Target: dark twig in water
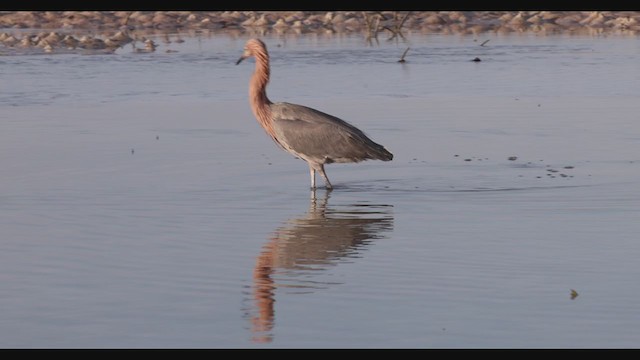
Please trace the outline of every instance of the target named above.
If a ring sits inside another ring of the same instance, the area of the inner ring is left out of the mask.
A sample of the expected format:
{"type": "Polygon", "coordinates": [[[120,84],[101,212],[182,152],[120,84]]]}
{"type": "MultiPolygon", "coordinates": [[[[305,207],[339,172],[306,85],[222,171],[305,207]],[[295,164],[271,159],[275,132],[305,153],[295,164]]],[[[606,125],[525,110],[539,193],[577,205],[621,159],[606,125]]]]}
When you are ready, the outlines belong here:
{"type": "Polygon", "coordinates": [[[403,63],[405,62],[405,59],[404,59],[406,55],[410,49],[409,46],[404,52],[401,57],[399,61],[398,59],[398,62],[403,63]]]}
{"type": "Polygon", "coordinates": [[[371,45],[373,39],[375,39],[377,44],[379,44],[377,35],[379,31],[379,27],[380,19],[385,17],[379,13],[374,14],[370,15],[363,11],[362,13],[364,18],[367,29],[367,35],[366,40],[369,45],[371,45]]]}
{"type": "Polygon", "coordinates": [[[392,36],[387,40],[391,40],[395,38],[399,35],[402,39],[406,39],[405,38],[402,32],[402,28],[409,15],[411,14],[411,11],[408,11],[402,19],[398,22],[398,13],[394,11],[394,22],[393,29],[390,28],[386,26],[382,27],[392,33],[392,36]]]}
{"type": "Polygon", "coordinates": [[[485,40],[482,44],[481,42],[480,46],[484,46],[486,44],[491,40],[489,39],[487,40],[485,40]]]}

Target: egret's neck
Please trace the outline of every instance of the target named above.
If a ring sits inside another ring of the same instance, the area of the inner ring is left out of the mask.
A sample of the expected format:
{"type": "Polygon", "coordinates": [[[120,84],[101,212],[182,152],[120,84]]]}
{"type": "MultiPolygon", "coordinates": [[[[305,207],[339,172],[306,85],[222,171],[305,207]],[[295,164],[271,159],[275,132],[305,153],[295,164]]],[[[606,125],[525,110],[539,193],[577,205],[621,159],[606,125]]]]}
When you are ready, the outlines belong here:
{"type": "Polygon", "coordinates": [[[268,54],[265,49],[264,53],[261,53],[254,55],[256,63],[255,71],[250,81],[249,91],[250,105],[257,120],[271,138],[277,143],[282,146],[277,139],[273,126],[273,121],[271,115],[271,103],[266,94],[266,87],[270,76],[270,72],[268,54]]]}
{"type": "Polygon", "coordinates": [[[266,95],[266,87],[269,81],[270,75],[270,70],[268,56],[267,54],[263,55],[255,55],[256,65],[255,71],[251,78],[249,90],[249,95],[251,106],[255,116],[262,124],[264,127],[270,120],[270,106],[271,102],[266,95]]]}

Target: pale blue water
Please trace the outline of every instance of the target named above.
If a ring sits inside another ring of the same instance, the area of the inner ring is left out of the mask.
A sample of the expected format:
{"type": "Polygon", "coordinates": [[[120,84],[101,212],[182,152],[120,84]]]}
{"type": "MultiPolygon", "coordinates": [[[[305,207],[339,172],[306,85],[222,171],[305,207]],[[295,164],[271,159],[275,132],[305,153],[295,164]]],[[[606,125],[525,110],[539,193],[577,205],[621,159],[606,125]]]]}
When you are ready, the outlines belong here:
{"type": "Polygon", "coordinates": [[[276,148],[253,118],[246,97],[253,60],[235,65],[246,39],[222,35],[184,38],[185,43],[162,43],[153,54],[135,54],[129,46],[112,55],[28,55],[0,57],[0,185],[0,347],[7,348],[204,348],[371,348],[467,348],[471,347],[544,348],[636,347],[640,344],[638,266],[640,222],[640,153],[638,41],[632,37],[505,35],[468,36],[408,34],[409,43],[384,41],[371,46],[359,35],[265,37],[272,59],[271,100],[306,104],[350,121],[395,153],[394,161],[327,166],[335,191],[317,190],[315,202],[311,200],[307,165],[276,148]],[[396,63],[408,46],[407,63],[396,63]]]}

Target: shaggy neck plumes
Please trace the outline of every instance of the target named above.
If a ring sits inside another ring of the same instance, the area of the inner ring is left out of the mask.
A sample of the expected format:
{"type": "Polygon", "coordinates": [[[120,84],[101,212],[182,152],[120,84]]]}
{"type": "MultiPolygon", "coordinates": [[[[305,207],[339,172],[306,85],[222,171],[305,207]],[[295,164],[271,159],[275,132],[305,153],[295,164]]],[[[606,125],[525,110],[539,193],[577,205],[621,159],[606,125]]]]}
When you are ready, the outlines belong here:
{"type": "Polygon", "coordinates": [[[271,102],[266,95],[266,88],[270,75],[270,70],[268,54],[265,48],[264,52],[261,52],[254,54],[256,65],[255,71],[251,78],[249,90],[249,96],[253,111],[256,118],[265,129],[269,135],[275,138],[271,124],[270,107],[271,102]]]}

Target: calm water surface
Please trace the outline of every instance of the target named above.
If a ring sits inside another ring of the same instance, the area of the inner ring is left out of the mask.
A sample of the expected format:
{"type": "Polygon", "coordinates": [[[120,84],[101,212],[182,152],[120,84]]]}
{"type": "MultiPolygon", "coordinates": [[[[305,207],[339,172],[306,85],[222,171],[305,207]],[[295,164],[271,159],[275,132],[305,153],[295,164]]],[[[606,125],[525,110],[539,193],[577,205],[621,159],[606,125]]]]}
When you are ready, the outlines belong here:
{"type": "Polygon", "coordinates": [[[183,43],[156,39],[160,46],[155,53],[137,54],[128,46],[111,55],[0,55],[0,185],[0,347],[150,348],[357,347],[456,348],[479,347],[638,347],[640,343],[640,262],[640,160],[639,41],[627,36],[445,35],[408,35],[406,42],[367,43],[361,35],[335,36],[264,37],[272,57],[271,100],[306,104],[350,121],[395,153],[394,161],[331,165],[326,169],[336,189],[308,191],[308,166],[278,149],[254,120],[247,101],[247,86],[254,61],[235,65],[246,39],[222,35],[185,38],[183,43]],[[396,62],[408,46],[407,63],[396,62]]]}

